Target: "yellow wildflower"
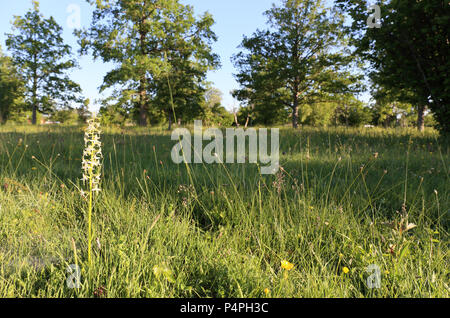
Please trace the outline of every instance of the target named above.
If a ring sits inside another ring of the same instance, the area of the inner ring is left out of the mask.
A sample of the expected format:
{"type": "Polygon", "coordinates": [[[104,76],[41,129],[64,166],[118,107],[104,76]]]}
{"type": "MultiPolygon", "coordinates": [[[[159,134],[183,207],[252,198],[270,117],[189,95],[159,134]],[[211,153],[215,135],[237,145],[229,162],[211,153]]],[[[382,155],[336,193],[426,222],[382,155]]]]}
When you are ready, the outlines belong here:
{"type": "Polygon", "coordinates": [[[348,267],[344,267],[343,270],[344,274],[346,274],[350,272],[350,271],[348,267]]]}
{"type": "Polygon", "coordinates": [[[285,260],[284,259],[281,263],[281,267],[286,270],[289,271],[293,269],[294,266],[295,265],[285,260]]]}

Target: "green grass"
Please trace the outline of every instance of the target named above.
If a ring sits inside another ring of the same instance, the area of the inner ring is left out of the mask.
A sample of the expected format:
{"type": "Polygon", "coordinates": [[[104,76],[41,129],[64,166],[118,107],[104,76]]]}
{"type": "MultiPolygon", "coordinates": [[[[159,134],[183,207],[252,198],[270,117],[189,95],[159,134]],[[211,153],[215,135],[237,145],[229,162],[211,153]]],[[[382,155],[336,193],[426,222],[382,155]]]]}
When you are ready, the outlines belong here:
{"type": "Polygon", "coordinates": [[[87,263],[87,203],[81,196],[81,157],[84,145],[82,127],[27,127],[7,126],[0,129],[0,297],[93,297],[101,292],[108,297],[450,297],[448,237],[449,213],[449,149],[432,130],[420,135],[412,130],[353,129],[335,128],[324,129],[304,128],[297,131],[282,128],[280,144],[282,172],[275,176],[260,176],[256,165],[190,165],[191,180],[185,166],[172,164],[170,153],[174,143],[163,129],[107,129],[102,136],[104,158],[102,192],[95,200],[93,217],[94,237],[99,239],[100,247],[94,241],[92,267],[87,263]],[[381,269],[381,289],[369,289],[365,283],[369,275],[365,268],[374,263],[381,269]],[[81,266],[81,285],[79,289],[68,289],[66,282],[70,263],[81,266]],[[280,267],[282,259],[296,266],[288,272],[280,267]],[[408,222],[418,226],[406,232],[398,230],[408,222]],[[342,270],[345,266],[350,270],[346,275],[342,270]]]}

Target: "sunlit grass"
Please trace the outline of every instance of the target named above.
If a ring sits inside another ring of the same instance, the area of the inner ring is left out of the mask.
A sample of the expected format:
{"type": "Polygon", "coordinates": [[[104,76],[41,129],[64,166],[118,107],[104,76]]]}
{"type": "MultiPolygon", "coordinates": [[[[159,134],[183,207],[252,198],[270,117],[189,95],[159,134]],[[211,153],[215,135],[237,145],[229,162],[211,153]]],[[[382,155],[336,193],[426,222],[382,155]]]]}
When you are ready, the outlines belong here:
{"type": "Polygon", "coordinates": [[[190,165],[190,177],[185,166],[172,164],[170,153],[174,143],[165,129],[115,128],[103,129],[102,140],[103,161],[102,188],[93,205],[93,231],[96,235],[92,248],[92,266],[88,266],[88,239],[86,235],[86,200],[80,194],[82,182],[83,127],[7,126],[0,129],[0,296],[15,297],[351,297],[449,297],[448,215],[449,207],[449,148],[431,129],[423,135],[413,130],[389,129],[302,128],[297,131],[286,128],[281,129],[281,170],[276,176],[259,176],[257,165],[190,165]],[[66,282],[68,265],[77,263],[81,269],[81,285],[79,289],[68,289],[66,282]],[[381,269],[381,289],[368,289],[366,282],[369,275],[365,270],[374,263],[381,269]]]}

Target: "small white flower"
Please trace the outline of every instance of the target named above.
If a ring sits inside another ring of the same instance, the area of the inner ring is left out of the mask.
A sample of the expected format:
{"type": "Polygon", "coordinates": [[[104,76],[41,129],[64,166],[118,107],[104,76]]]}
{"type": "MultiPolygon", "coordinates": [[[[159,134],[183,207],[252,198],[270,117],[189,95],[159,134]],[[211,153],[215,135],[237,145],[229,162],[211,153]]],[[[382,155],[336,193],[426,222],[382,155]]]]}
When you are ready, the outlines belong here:
{"type": "Polygon", "coordinates": [[[84,141],[85,143],[85,148],[83,152],[82,168],[83,172],[83,176],[82,180],[85,185],[88,184],[90,188],[89,191],[96,192],[100,191],[99,185],[101,178],[101,159],[103,158],[101,150],[100,133],[101,135],[100,128],[99,130],[100,125],[97,120],[95,114],[93,118],[88,120],[89,124],[85,131],[84,141]]]}

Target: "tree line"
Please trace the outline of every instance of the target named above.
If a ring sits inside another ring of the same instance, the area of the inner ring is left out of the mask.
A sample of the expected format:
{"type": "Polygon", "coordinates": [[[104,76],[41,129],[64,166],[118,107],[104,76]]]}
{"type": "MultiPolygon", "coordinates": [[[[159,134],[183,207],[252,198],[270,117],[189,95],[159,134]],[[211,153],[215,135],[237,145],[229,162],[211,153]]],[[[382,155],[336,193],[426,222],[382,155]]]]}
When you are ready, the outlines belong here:
{"type": "MultiPolygon", "coordinates": [[[[211,47],[218,39],[212,28],[215,22],[213,16],[207,12],[197,17],[192,6],[182,4],[177,0],[87,0],[94,8],[90,27],[74,31],[79,43],[78,55],[90,55],[95,59],[115,65],[105,76],[100,91],[108,90],[109,96],[99,102],[102,121],[107,124],[136,124],[143,126],[166,123],[168,128],[200,118],[212,125],[275,125],[290,122],[295,129],[301,124],[318,125],[360,125],[364,124],[387,125],[397,122],[407,125],[414,121],[420,131],[426,124],[435,125],[444,135],[450,131],[449,89],[449,53],[450,7],[446,0],[436,0],[408,2],[399,0],[384,1],[381,5],[380,28],[368,27],[368,0],[336,0],[333,7],[327,7],[322,0],[281,0],[265,12],[268,27],[243,38],[238,52],[231,58],[236,70],[234,76],[240,87],[231,93],[241,106],[230,112],[222,105],[222,93],[207,82],[207,72],[220,68],[220,59],[211,47]],[[370,103],[361,101],[362,92],[368,92],[373,96],[370,103]]],[[[88,116],[89,100],[83,98],[80,86],[69,78],[68,73],[78,65],[71,47],[63,42],[61,26],[52,17],[46,18],[40,13],[38,1],[33,1],[33,7],[22,17],[14,17],[11,33],[7,34],[6,46],[12,57],[0,53],[0,122],[19,121],[28,115],[34,125],[41,114],[49,115],[56,121],[84,121],[88,116]]]]}

